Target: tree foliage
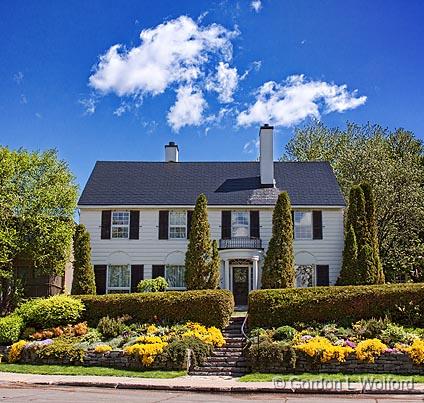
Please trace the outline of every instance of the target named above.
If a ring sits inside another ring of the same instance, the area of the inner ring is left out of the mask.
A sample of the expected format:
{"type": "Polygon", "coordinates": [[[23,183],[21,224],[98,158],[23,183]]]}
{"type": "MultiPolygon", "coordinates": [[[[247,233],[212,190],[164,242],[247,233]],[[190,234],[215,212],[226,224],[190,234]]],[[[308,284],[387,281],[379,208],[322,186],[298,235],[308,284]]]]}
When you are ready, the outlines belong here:
{"type": "Polygon", "coordinates": [[[339,277],[337,281],[337,285],[350,285],[357,284],[358,279],[356,270],[357,268],[358,250],[355,233],[353,226],[351,225],[346,233],[344,247],[342,265],[341,271],[339,277]]]}
{"type": "Polygon", "coordinates": [[[77,193],[77,187],[74,182],[74,177],[65,162],[59,160],[55,151],[37,152],[30,152],[23,150],[14,151],[4,147],[0,147],[0,300],[2,308],[6,309],[15,290],[15,280],[14,263],[17,258],[23,258],[30,262],[38,274],[63,274],[65,265],[70,253],[74,228],[73,215],[76,207],[77,193]]]}
{"type": "Polygon", "coordinates": [[[210,226],[208,221],[207,200],[206,195],[202,194],[197,199],[195,208],[193,212],[188,246],[185,258],[185,278],[187,289],[191,290],[202,289],[215,289],[218,287],[220,272],[220,259],[218,253],[218,248],[215,240],[213,243],[210,238],[210,226]]]}
{"type": "Polygon", "coordinates": [[[268,250],[265,259],[262,274],[262,288],[279,288],[294,287],[295,283],[294,255],[293,248],[293,226],[290,200],[287,192],[282,192],[279,196],[273,212],[272,223],[272,236],[270,240],[268,250]]]}
{"type": "Polygon", "coordinates": [[[424,144],[410,132],[403,129],[398,129],[392,132],[377,125],[364,125],[348,124],[344,130],[337,128],[332,129],[319,122],[315,122],[305,127],[297,129],[295,135],[287,144],[283,159],[303,161],[314,160],[325,160],[330,162],[346,199],[353,184],[364,182],[371,184],[376,202],[375,211],[377,226],[377,236],[381,262],[387,281],[396,281],[399,275],[407,274],[417,281],[424,276],[424,163],[424,144]]]}
{"type": "Polygon", "coordinates": [[[83,224],[79,224],[75,228],[73,239],[73,252],[74,256],[73,269],[73,280],[71,293],[75,295],[96,294],[96,288],[94,270],[91,260],[91,256],[90,235],[83,224]]]}

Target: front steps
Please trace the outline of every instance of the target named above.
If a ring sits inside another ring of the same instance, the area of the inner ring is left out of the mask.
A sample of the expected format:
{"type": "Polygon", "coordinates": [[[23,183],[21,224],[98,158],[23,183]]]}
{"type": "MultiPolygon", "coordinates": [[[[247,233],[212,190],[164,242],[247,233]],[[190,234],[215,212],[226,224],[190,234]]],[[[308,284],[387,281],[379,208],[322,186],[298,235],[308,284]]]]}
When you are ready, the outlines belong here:
{"type": "Polygon", "coordinates": [[[229,326],[222,331],[226,342],[222,347],[214,349],[212,356],[210,357],[200,366],[192,368],[189,372],[190,375],[215,376],[241,376],[248,372],[247,363],[243,355],[243,348],[245,344],[245,341],[241,332],[241,328],[244,318],[242,317],[231,318],[229,326]]]}

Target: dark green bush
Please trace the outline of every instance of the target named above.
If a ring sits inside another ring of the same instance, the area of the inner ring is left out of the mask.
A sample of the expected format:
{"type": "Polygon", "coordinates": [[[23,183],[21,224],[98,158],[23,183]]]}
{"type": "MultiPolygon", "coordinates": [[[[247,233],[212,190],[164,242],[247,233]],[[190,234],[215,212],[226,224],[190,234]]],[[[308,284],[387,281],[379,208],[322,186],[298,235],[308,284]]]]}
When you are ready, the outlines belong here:
{"type": "Polygon", "coordinates": [[[47,298],[39,298],[30,300],[20,306],[15,312],[22,317],[26,326],[34,326],[38,328],[47,328],[76,323],[79,319],[84,309],[83,304],[77,299],[64,295],[58,295],[47,298]]]}
{"type": "Polygon", "coordinates": [[[274,339],[278,341],[292,341],[297,332],[293,327],[287,325],[277,328],[274,334],[274,339]]]}
{"type": "Polygon", "coordinates": [[[105,317],[101,318],[98,324],[97,329],[102,335],[104,339],[114,338],[118,336],[125,331],[127,327],[124,323],[130,319],[129,315],[116,318],[111,318],[108,316],[105,317]]]}
{"type": "Polygon", "coordinates": [[[289,362],[293,368],[295,367],[297,358],[296,353],[290,343],[282,342],[273,342],[268,340],[264,340],[257,343],[251,342],[247,351],[247,357],[251,366],[253,371],[259,371],[267,367],[270,362],[281,362],[285,361],[289,362]]]}
{"type": "Polygon", "coordinates": [[[424,284],[409,284],[376,285],[364,286],[321,287],[294,289],[257,290],[249,294],[249,327],[276,327],[286,324],[291,325],[296,322],[310,323],[315,322],[354,322],[362,319],[381,318],[387,315],[395,322],[411,326],[424,326],[424,314],[414,316],[405,314],[401,308],[412,305],[417,308],[419,312],[424,312],[424,284]],[[414,323],[409,322],[413,316],[414,323]]]}
{"type": "Polygon", "coordinates": [[[119,317],[123,315],[128,315],[132,317],[132,321],[142,323],[162,321],[172,323],[187,321],[195,321],[207,326],[214,326],[221,328],[227,326],[234,308],[233,294],[227,290],[199,290],[195,291],[121,294],[112,294],[100,296],[90,296],[86,295],[75,297],[81,299],[86,308],[82,317],[92,326],[96,326],[101,318],[105,316],[114,317],[119,317]]]}
{"type": "Polygon", "coordinates": [[[8,345],[14,343],[19,340],[19,337],[24,327],[24,322],[22,318],[15,314],[13,314],[5,317],[0,318],[0,345],[8,345]]]}
{"type": "Polygon", "coordinates": [[[190,349],[191,351],[191,365],[196,366],[201,364],[211,355],[212,351],[212,346],[203,342],[195,337],[187,337],[182,339],[173,341],[166,346],[161,356],[161,360],[169,363],[180,364],[186,362],[187,358],[187,350],[190,349]]]}

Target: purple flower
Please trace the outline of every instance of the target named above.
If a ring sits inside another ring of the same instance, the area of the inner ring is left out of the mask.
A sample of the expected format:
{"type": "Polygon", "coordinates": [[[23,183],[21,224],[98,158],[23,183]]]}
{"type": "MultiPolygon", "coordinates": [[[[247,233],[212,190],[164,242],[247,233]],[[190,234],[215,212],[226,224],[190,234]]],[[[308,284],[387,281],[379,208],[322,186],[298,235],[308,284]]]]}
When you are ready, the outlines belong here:
{"type": "Polygon", "coordinates": [[[40,342],[41,347],[42,346],[45,346],[49,345],[53,343],[53,340],[51,339],[46,339],[40,342]]]}
{"type": "Polygon", "coordinates": [[[347,339],[345,341],[345,346],[351,347],[352,348],[356,348],[356,343],[353,342],[347,339]]]}
{"type": "Polygon", "coordinates": [[[387,348],[385,351],[385,353],[397,353],[400,351],[396,348],[387,348]]]}
{"type": "Polygon", "coordinates": [[[309,340],[313,338],[311,335],[304,335],[300,338],[304,341],[305,341],[309,340]]]}

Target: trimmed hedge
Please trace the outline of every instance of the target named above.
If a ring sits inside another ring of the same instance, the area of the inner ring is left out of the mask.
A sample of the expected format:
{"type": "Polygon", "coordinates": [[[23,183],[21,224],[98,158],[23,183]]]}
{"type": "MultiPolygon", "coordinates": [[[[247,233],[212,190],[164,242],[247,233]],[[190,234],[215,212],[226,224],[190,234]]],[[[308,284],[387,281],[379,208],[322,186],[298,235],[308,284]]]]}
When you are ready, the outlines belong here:
{"type": "Polygon", "coordinates": [[[409,325],[424,326],[424,284],[417,283],[413,284],[405,284],[354,286],[321,287],[294,289],[272,289],[252,291],[249,295],[249,324],[250,328],[259,327],[278,327],[285,324],[290,325],[296,322],[310,323],[315,322],[341,322],[382,317],[388,315],[395,321],[409,325]],[[403,313],[399,307],[405,308],[403,313]]]}
{"type": "Polygon", "coordinates": [[[98,296],[85,295],[74,297],[81,299],[86,308],[82,316],[82,320],[86,320],[91,326],[96,326],[101,318],[105,316],[114,317],[119,317],[123,315],[130,315],[133,321],[142,323],[162,321],[170,322],[195,321],[207,326],[214,326],[221,328],[227,326],[234,308],[234,301],[232,293],[227,290],[198,290],[196,291],[166,292],[147,293],[113,294],[98,296]]]}
{"type": "Polygon", "coordinates": [[[13,314],[0,318],[0,345],[8,345],[14,343],[19,340],[19,337],[22,331],[24,326],[24,322],[22,318],[15,314],[13,314]]]}

